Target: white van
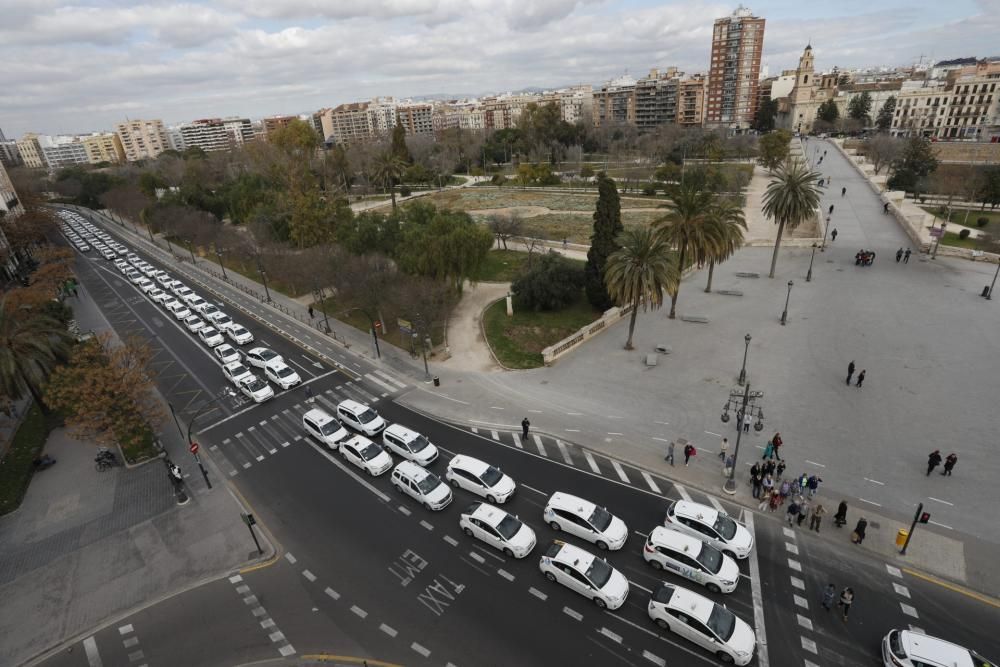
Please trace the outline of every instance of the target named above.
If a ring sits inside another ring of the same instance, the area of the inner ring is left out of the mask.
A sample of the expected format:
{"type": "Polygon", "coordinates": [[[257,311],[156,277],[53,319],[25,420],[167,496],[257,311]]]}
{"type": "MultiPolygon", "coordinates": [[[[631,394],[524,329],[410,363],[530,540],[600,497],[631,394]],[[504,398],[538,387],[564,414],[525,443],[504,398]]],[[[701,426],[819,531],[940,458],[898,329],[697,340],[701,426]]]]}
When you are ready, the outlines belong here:
{"type": "Polygon", "coordinates": [[[451,503],[453,499],[453,493],[446,483],[433,473],[424,469],[412,461],[406,460],[396,465],[391,477],[393,486],[399,491],[410,496],[422,504],[426,509],[434,511],[441,510],[451,503]]]}
{"type": "Polygon", "coordinates": [[[392,451],[398,454],[405,459],[426,467],[435,461],[439,455],[437,448],[426,437],[399,424],[393,424],[385,428],[382,435],[384,444],[392,451]]]}
{"type": "Polygon", "coordinates": [[[349,399],[341,402],[337,407],[337,414],[348,426],[368,436],[378,435],[386,426],[385,421],[379,416],[375,410],[364,404],[349,399]]]}
{"type": "Polygon", "coordinates": [[[303,414],[302,421],[304,429],[315,438],[332,449],[336,450],[341,442],[350,435],[337,419],[320,409],[312,409],[303,414]]]}
{"type": "Polygon", "coordinates": [[[984,658],[975,652],[953,643],[915,631],[894,629],[885,636],[882,642],[882,656],[885,667],[928,667],[932,666],[961,667],[996,667],[995,663],[984,658]]]}

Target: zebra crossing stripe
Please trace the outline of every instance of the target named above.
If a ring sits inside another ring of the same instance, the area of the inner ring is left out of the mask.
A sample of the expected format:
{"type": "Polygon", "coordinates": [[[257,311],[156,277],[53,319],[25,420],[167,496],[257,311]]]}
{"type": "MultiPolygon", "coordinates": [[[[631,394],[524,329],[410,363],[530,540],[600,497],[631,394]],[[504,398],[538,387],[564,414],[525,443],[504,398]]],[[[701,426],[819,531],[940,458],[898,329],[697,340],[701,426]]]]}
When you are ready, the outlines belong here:
{"type": "Polygon", "coordinates": [[[368,380],[382,388],[390,392],[395,392],[397,388],[385,382],[374,375],[369,373],[363,376],[368,380]]]}
{"type": "Polygon", "coordinates": [[[520,439],[516,433],[512,432],[510,434],[513,442],[516,447],[523,450],[523,445],[520,439]]]}
{"type": "Polygon", "coordinates": [[[683,486],[675,484],[674,487],[683,500],[690,502],[692,498],[683,486]]]}
{"type": "Polygon", "coordinates": [[[556,443],[558,447],[565,462],[569,465],[574,465],[574,462],[565,443],[559,439],[556,439],[556,443]]]}
{"type": "Polygon", "coordinates": [[[493,430],[490,431],[492,439],[499,441],[499,435],[497,431],[493,430]]]}
{"type": "Polygon", "coordinates": [[[475,434],[478,434],[479,432],[478,428],[476,427],[471,427],[471,432],[475,434]]]}
{"type": "Polygon", "coordinates": [[[594,473],[598,474],[602,474],[601,470],[597,464],[594,458],[589,451],[584,450],[583,452],[589,466],[594,473]]]}
{"type": "Polygon", "coordinates": [[[641,471],[642,476],[652,491],[658,494],[662,494],[661,490],[656,483],[649,473],[645,471],[641,471]]]}
{"type": "Polygon", "coordinates": [[[534,435],[533,438],[536,445],[538,449],[540,454],[547,457],[547,452],[541,439],[540,435],[534,435]]]}
{"type": "Polygon", "coordinates": [[[373,372],[377,375],[402,389],[408,386],[403,382],[391,375],[380,370],[374,370],[373,372]]]}
{"type": "Polygon", "coordinates": [[[623,482],[630,484],[630,480],[619,463],[613,459],[609,459],[615,471],[623,482]]]}
{"type": "Polygon", "coordinates": [[[716,510],[720,512],[724,512],[724,509],[720,502],[714,497],[708,495],[708,498],[711,504],[716,510]]]}

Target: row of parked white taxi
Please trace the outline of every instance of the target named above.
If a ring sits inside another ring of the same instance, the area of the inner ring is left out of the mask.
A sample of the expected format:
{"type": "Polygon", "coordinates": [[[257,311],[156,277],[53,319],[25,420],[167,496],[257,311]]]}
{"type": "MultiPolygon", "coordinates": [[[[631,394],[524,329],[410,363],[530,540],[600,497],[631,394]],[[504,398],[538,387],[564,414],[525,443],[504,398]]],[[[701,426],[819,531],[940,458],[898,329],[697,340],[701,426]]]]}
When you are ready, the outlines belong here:
{"type": "MultiPolygon", "coordinates": [[[[509,500],[517,491],[513,478],[486,462],[462,453],[451,458],[442,479],[426,468],[439,458],[438,449],[427,437],[399,424],[388,424],[372,407],[347,399],[337,406],[336,417],[319,408],[307,410],[301,421],[307,433],[373,477],[390,472],[391,485],[432,512],[444,509],[454,500],[452,487],[470,492],[482,498],[460,511],[459,526],[466,535],[484,542],[514,558],[528,557],[538,543],[535,531],[516,516],[497,506],[509,500]],[[393,453],[403,459],[394,467],[393,453]]],[[[736,560],[746,558],[753,548],[753,538],[747,529],[720,511],[693,502],[675,501],[668,508],[664,526],[654,527],[643,548],[643,557],[654,569],[665,570],[702,585],[716,593],[730,593],[736,589],[740,575],[736,560]]],[[[695,592],[663,582],[652,595],[647,612],[656,623],[714,652],[721,661],[745,665],[752,659],[757,641],[751,627],[723,606],[695,592]]],[[[593,600],[600,608],[617,609],[623,605],[629,593],[629,580],[606,560],[564,541],[554,540],[542,556],[538,567],[550,581],[560,583],[593,600]]],[[[565,492],[555,492],[548,500],[541,516],[549,527],[595,544],[600,550],[618,550],[625,546],[629,532],[624,521],[598,505],[565,492]]]]}

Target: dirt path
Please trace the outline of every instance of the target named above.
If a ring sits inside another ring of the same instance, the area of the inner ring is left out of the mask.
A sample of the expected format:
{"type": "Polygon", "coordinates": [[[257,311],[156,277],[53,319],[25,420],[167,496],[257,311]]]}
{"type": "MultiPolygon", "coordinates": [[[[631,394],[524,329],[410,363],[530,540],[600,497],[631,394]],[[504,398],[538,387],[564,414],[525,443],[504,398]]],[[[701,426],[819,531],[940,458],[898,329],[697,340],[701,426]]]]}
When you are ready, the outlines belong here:
{"type": "Polygon", "coordinates": [[[494,301],[505,296],[509,292],[510,283],[484,283],[473,285],[466,283],[462,298],[453,313],[448,332],[448,340],[451,357],[441,364],[457,370],[486,372],[503,370],[495,362],[483,337],[481,327],[481,315],[485,308],[494,301]]]}

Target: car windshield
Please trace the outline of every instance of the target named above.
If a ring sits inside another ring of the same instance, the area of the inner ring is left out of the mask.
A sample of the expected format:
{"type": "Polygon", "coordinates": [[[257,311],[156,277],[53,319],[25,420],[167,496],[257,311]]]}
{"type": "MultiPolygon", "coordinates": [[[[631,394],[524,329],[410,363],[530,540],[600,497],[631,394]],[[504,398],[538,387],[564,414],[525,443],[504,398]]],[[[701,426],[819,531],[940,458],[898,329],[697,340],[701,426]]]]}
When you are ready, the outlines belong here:
{"type": "Polygon", "coordinates": [[[442,484],[441,480],[436,474],[430,473],[420,481],[417,484],[419,491],[424,495],[426,495],[442,484]]]}
{"type": "Polygon", "coordinates": [[[590,524],[600,532],[604,532],[610,525],[612,520],[612,515],[604,508],[596,507],[588,520],[590,524]]]}
{"type": "Polygon", "coordinates": [[[375,411],[369,408],[357,416],[361,423],[368,423],[372,421],[378,417],[375,411]]]}
{"type": "Polygon", "coordinates": [[[239,365],[231,367],[231,373],[233,377],[240,377],[249,373],[248,369],[242,365],[239,365]]]}
{"type": "Polygon", "coordinates": [[[702,543],[702,548],[696,559],[707,571],[713,574],[717,574],[720,570],[722,565],[722,553],[718,550],[706,544],[702,543]]]}
{"type": "Polygon", "coordinates": [[[360,453],[362,458],[366,461],[372,460],[374,458],[379,455],[382,451],[375,443],[369,443],[361,449],[360,453]]]}
{"type": "Polygon", "coordinates": [[[735,618],[734,614],[724,607],[716,604],[708,620],[708,626],[715,635],[724,642],[729,640],[733,635],[735,628],[735,618]]]}
{"type": "Polygon", "coordinates": [[[482,474],[481,478],[485,485],[489,487],[494,487],[503,477],[503,473],[493,466],[488,466],[484,473],[482,474]]]}
{"type": "Polygon", "coordinates": [[[341,425],[338,421],[331,419],[330,421],[323,424],[320,428],[323,435],[331,435],[337,433],[341,429],[341,425]]]}
{"type": "Polygon", "coordinates": [[[605,584],[609,581],[613,571],[612,567],[607,562],[595,557],[586,573],[586,577],[598,588],[603,588],[605,584]]]}
{"type": "Polygon", "coordinates": [[[283,378],[291,375],[295,372],[289,367],[286,366],[281,368],[276,371],[276,375],[283,378]]]}
{"type": "Polygon", "coordinates": [[[717,519],[713,527],[725,540],[730,540],[735,536],[737,529],[736,523],[728,516],[720,514],[717,519]]]}
{"type": "Polygon", "coordinates": [[[268,349],[262,349],[259,353],[259,357],[266,362],[278,356],[277,354],[272,351],[268,349]]]}
{"type": "Polygon", "coordinates": [[[500,521],[496,528],[502,537],[506,540],[512,539],[520,530],[523,524],[519,519],[509,514],[507,514],[504,519],[500,521]]]}
{"type": "Polygon", "coordinates": [[[255,392],[262,390],[266,385],[259,378],[255,378],[247,382],[246,385],[250,391],[255,392]]]}
{"type": "Polygon", "coordinates": [[[202,336],[207,338],[212,336],[217,335],[217,331],[212,327],[206,327],[202,329],[201,328],[200,333],[202,336]]]}
{"type": "Polygon", "coordinates": [[[430,443],[425,436],[421,435],[417,435],[414,439],[410,441],[408,446],[411,452],[419,452],[428,447],[430,443]]]}

